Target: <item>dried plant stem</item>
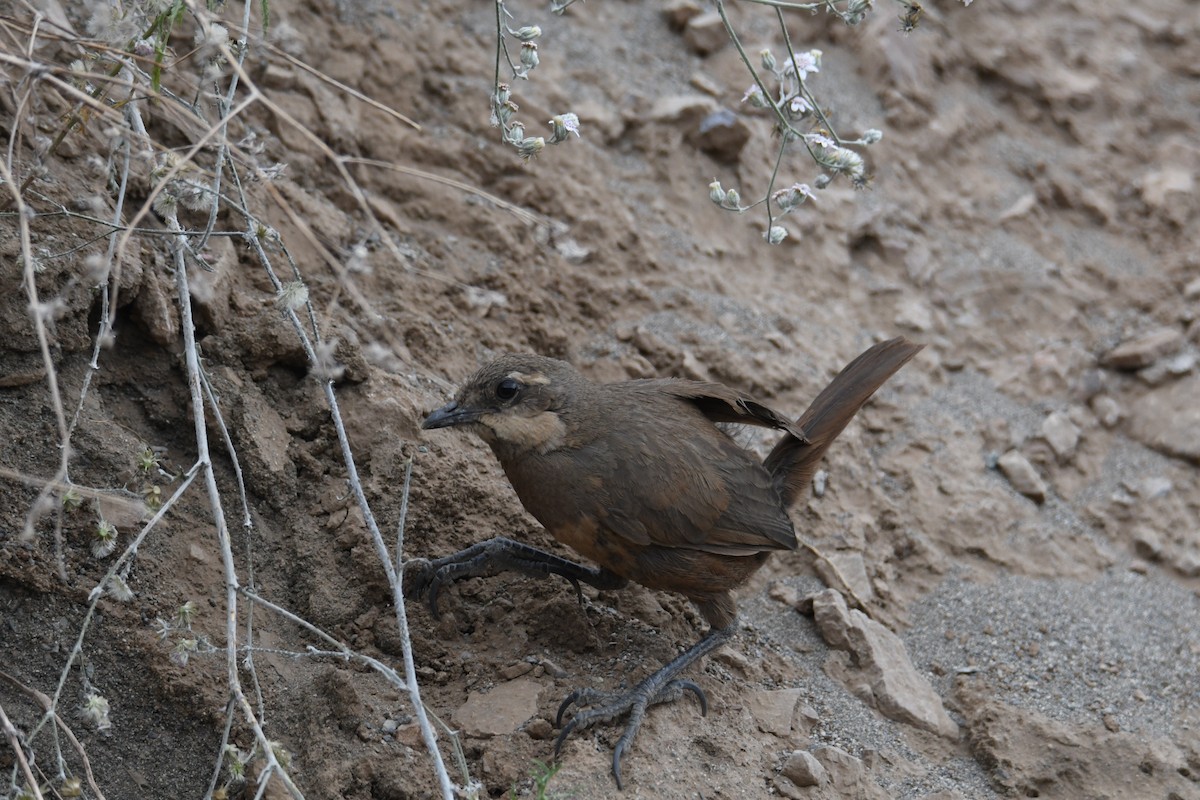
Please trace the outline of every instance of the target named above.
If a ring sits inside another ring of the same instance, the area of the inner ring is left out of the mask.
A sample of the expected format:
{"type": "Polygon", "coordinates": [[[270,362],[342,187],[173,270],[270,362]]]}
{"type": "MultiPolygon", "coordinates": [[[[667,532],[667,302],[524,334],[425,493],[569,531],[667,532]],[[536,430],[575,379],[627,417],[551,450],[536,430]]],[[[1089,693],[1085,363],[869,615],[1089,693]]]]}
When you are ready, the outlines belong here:
{"type": "Polygon", "coordinates": [[[42,800],[42,795],[25,754],[16,729],[12,724],[4,710],[3,705],[0,703],[0,727],[4,732],[14,753],[17,762],[26,779],[28,788],[37,800],[42,800]]]}
{"type": "Polygon", "coordinates": [[[53,714],[54,721],[71,743],[81,760],[85,776],[89,786],[95,794],[98,800],[107,800],[97,784],[88,758],[85,750],[71,729],[53,709],[53,703],[50,697],[39,691],[22,683],[6,672],[0,671],[0,677],[6,680],[27,694],[34,698],[45,711],[53,714]]]}
{"type": "MultiPolygon", "coordinates": [[[[225,519],[220,493],[208,448],[208,433],[204,410],[204,398],[200,375],[200,363],[193,319],[184,248],[185,237],[181,235],[176,238],[174,253],[177,296],[180,304],[181,326],[184,342],[184,352],[197,449],[197,463],[203,475],[223,564],[226,594],[226,658],[229,689],[253,731],[267,764],[266,769],[277,775],[295,800],[302,800],[303,795],[280,764],[242,687],[238,671],[237,648],[238,636],[237,603],[238,582],[229,532],[225,519]]],[[[177,218],[173,213],[166,219],[169,230],[183,234],[177,218]]]]}

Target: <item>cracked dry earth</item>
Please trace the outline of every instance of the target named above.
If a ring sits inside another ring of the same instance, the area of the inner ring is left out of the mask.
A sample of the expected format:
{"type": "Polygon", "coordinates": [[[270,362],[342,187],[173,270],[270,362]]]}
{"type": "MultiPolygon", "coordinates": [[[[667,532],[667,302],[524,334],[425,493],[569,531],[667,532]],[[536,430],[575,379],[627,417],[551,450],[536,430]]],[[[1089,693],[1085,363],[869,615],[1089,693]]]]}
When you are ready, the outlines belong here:
{"type": "MultiPolygon", "coordinates": [[[[706,198],[713,177],[751,197],[769,175],[775,151],[767,120],[737,104],[749,80],[731,46],[700,55],[703,31],[678,31],[657,4],[595,0],[543,22],[542,64],[518,97],[528,121],[576,109],[583,137],[521,164],[486,125],[493,17],[486,4],[309,2],[272,5],[274,40],[288,52],[422,123],[415,132],[264,50],[250,55],[250,73],[279,106],[341,153],[418,167],[467,184],[556,222],[552,230],[460,189],[358,164],[352,171],[407,259],[400,264],[372,238],[353,199],[310,140],[260,107],[249,112],[270,159],[290,165],[275,185],[324,245],[356,262],[349,293],[283,213],[271,220],[295,252],[344,371],[337,388],[368,495],[386,529],[397,520],[405,460],[415,458],[406,547],[410,555],[439,556],[496,534],[556,547],[523,511],[486,446],[466,436],[420,434],[419,419],[479,364],[501,350],[534,351],[570,360],[597,381],[664,375],[721,380],[796,415],[837,370],[873,341],[903,332],[928,347],[878,394],[828,453],[822,489],[793,511],[797,530],[821,552],[777,555],[739,594],[743,628],[732,643],[691,672],[711,702],[704,719],[690,700],[652,711],[624,765],[626,791],[617,794],[608,769],[617,728],[592,729],[570,739],[550,792],[577,798],[1200,798],[1200,260],[1196,250],[1200,19],[1186,0],[1036,4],[1025,0],[928,5],[925,26],[905,37],[888,7],[854,30],[817,15],[790,19],[794,42],[826,53],[813,84],[845,132],[881,127],[868,193],[836,183],[789,220],[793,235],[777,248],[761,241],[762,218],[725,214],[706,198]],[[698,137],[699,116],[728,106],[750,135],[742,148],[698,137]]],[[[258,590],[366,653],[399,666],[400,647],[386,583],[350,497],[325,403],[260,268],[239,243],[213,239],[215,273],[196,275],[200,349],[245,471],[253,529],[235,531],[235,553],[252,560],[258,590]]],[[[467,767],[488,796],[529,795],[535,761],[551,758],[556,706],[573,687],[631,685],[694,641],[704,624],[680,598],[637,588],[576,596],[568,584],[510,576],[468,580],[443,593],[441,620],[410,607],[418,674],[430,709],[461,731],[467,767]]],[[[84,645],[88,679],[112,702],[111,735],[88,732],[77,710],[78,672],[68,677],[66,706],[108,797],[203,797],[224,723],[225,667],[220,653],[177,665],[152,625],[190,598],[197,632],[222,645],[224,584],[206,501],[192,491],[141,548],[129,603],[102,602],[84,645]]],[[[405,697],[354,664],[282,655],[309,643],[293,627],[255,613],[267,731],[292,751],[295,777],[309,798],[432,798],[436,787],[405,697]]],[[[149,237],[124,274],[115,345],[103,352],[74,439],[73,480],[96,488],[141,490],[136,454],[157,447],[169,472],[195,460],[166,251],[149,237]]],[[[38,489],[6,478],[0,530],[0,667],[26,685],[51,693],[103,565],[89,555],[87,512],[64,520],[67,581],[56,575],[52,529],[43,525],[31,546],[17,540],[38,489]]],[[[9,475],[52,476],[58,442],[20,276],[15,226],[0,219],[0,463],[9,475]]],[[[96,296],[72,279],[103,240],[52,262],[37,278],[42,296],[62,295],[53,354],[65,398],[79,398],[98,318],[96,296]]],[[[97,192],[87,170],[88,133],[48,160],[35,208],[97,192]]],[[[33,222],[36,248],[63,253],[97,235],[82,223],[48,215],[33,222]]],[[[732,17],[750,51],[782,44],[769,8],[735,3],[732,17]]],[[[10,684],[0,684],[0,700],[19,728],[35,721],[38,709],[10,684]]],[[[229,460],[218,458],[222,488],[236,498],[229,460]]],[[[765,454],[770,438],[744,433],[745,445],[765,454]]],[[[151,132],[172,141],[166,121],[150,119],[151,132]]],[[[799,158],[784,171],[812,180],[799,158]]]]}

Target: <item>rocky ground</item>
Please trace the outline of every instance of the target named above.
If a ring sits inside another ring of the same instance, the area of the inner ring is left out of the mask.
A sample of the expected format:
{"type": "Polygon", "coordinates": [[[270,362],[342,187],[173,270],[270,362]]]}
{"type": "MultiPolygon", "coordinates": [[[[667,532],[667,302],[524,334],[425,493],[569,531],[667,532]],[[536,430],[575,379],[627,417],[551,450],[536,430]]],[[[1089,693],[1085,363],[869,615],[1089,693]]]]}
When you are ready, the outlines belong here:
{"type": "MultiPolygon", "coordinates": [[[[761,193],[777,153],[768,118],[739,104],[749,80],[736,52],[679,5],[592,0],[556,18],[530,6],[512,9],[542,24],[541,65],[516,97],[531,128],[569,108],[581,116],[580,137],[522,163],[487,124],[495,22],[490,5],[388,3],[272,3],[271,43],[249,53],[246,75],[270,98],[245,114],[262,164],[287,163],[283,176],[253,195],[293,253],[341,365],[337,392],[368,497],[386,531],[397,523],[406,459],[414,460],[406,545],[409,555],[439,556],[496,534],[558,547],[523,511],[486,446],[462,435],[419,432],[419,419],[479,364],[501,350],[533,351],[568,359],[597,381],[666,374],[723,381],[796,415],[847,360],[878,339],[902,333],[928,345],[869,405],[830,451],[820,490],[793,512],[798,531],[819,551],[779,555],[739,594],[744,630],[691,676],[708,692],[707,717],[689,701],[652,711],[625,765],[623,794],[608,774],[616,728],[588,730],[568,742],[550,795],[583,798],[1200,798],[1200,259],[1196,252],[1200,24],[1187,0],[1039,4],[1023,1],[928,4],[920,28],[905,36],[889,3],[855,29],[822,14],[789,16],[795,46],[825,51],[813,86],[844,133],[879,127],[868,192],[838,181],[790,218],[791,237],[767,247],[761,214],[732,215],[708,201],[709,181],[761,193]],[[311,132],[336,153],[422,169],[487,195],[361,162],[347,165],[390,240],[387,247],[311,132]],[[701,135],[701,118],[721,106],[736,113],[745,146],[701,135]],[[297,66],[285,53],[421,123],[419,132],[297,66]]],[[[25,732],[40,714],[26,687],[52,695],[83,623],[90,591],[108,567],[90,549],[97,517],[114,521],[125,547],[142,513],[110,498],[169,493],[197,455],[180,347],[178,310],[164,237],[139,236],[121,274],[115,342],[89,368],[100,312],[86,257],[106,252],[105,227],[55,209],[112,213],[99,124],[67,137],[28,192],[39,295],[57,302],[51,352],[68,419],[92,374],[72,440],[70,479],[103,495],[63,514],[40,514],[32,542],[21,537],[41,486],[58,469],[61,442],[24,285],[15,217],[0,216],[0,462],[7,500],[0,509],[0,671],[0,707],[25,732]],[[66,575],[55,563],[58,524],[66,575]],[[160,464],[138,466],[148,447],[160,464]]],[[[233,466],[216,434],[212,442],[243,581],[364,653],[401,666],[388,586],[351,496],[325,399],[259,265],[239,239],[211,239],[212,271],[193,278],[201,353],[246,479],[250,527],[242,527],[233,466]]],[[[630,685],[696,640],[704,624],[682,598],[635,588],[576,597],[568,584],[504,576],[466,581],[443,594],[441,620],[410,607],[417,670],[429,708],[461,732],[466,767],[488,796],[530,796],[538,761],[551,759],[556,706],[573,687],[630,685]]],[[[140,547],[126,603],[104,598],[86,631],[81,667],[68,672],[61,706],[108,797],[204,797],[225,722],[224,579],[207,500],[196,484],[140,547]],[[183,663],[154,625],[190,599],[199,650],[183,663]],[[97,733],[79,709],[90,686],[110,700],[112,728],[97,733]]],[[[437,787],[406,697],[363,666],[294,654],[313,642],[289,623],[255,611],[256,671],[267,734],[284,745],[306,797],[431,798],[437,787]]],[[[67,106],[40,94],[27,104],[9,61],[0,117],[7,143],[16,118],[48,142],[67,106]]],[[[750,52],[783,45],[771,8],[737,2],[732,18],[750,52]]],[[[163,110],[147,126],[163,147],[181,147],[194,134],[163,110]]],[[[48,17],[87,32],[86,9],[49,3],[48,17]]],[[[46,145],[27,132],[13,163],[32,164],[46,145]]],[[[73,51],[46,38],[39,57],[68,64],[73,51]]],[[[44,732],[35,743],[40,767],[52,771],[54,745],[44,732]]],[[[815,168],[797,155],[782,171],[811,183],[815,168]]],[[[145,168],[129,188],[135,205],[149,195],[145,168]]],[[[6,53],[23,53],[27,41],[7,26],[6,53]]],[[[746,445],[765,453],[770,438],[745,433],[746,445]]]]}

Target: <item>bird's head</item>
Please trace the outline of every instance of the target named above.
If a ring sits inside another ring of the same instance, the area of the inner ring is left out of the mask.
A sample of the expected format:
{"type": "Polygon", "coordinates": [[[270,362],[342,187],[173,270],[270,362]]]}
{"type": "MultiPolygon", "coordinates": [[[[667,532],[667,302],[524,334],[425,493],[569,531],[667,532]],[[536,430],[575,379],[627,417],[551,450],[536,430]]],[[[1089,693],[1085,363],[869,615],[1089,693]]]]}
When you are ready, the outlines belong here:
{"type": "Polygon", "coordinates": [[[586,381],[572,366],[562,361],[530,354],[507,354],[479,369],[456,393],[451,402],[429,414],[422,423],[423,430],[455,426],[473,431],[491,445],[498,455],[535,451],[544,453],[561,446],[568,432],[562,412],[586,381]]]}

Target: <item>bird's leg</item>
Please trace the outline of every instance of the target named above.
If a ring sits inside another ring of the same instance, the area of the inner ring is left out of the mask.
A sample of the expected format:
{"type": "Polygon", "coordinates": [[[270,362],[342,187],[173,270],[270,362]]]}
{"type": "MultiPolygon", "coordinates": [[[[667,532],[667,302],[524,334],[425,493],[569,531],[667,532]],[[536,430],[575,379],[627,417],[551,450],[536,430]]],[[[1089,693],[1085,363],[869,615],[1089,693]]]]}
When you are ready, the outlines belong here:
{"type": "Polygon", "coordinates": [[[627,580],[607,570],[583,565],[511,539],[496,537],[479,543],[457,553],[433,560],[419,558],[407,561],[404,570],[404,594],[408,597],[426,597],[432,614],[436,619],[439,615],[437,605],[439,590],[444,583],[468,577],[490,576],[506,570],[518,571],[536,577],[542,577],[553,574],[566,578],[575,588],[577,595],[582,599],[580,581],[602,590],[622,588],[627,580]]]}
{"type": "Polygon", "coordinates": [[[678,674],[702,657],[716,650],[732,637],[736,629],[736,619],[721,628],[713,628],[697,643],[627,692],[604,692],[593,689],[582,689],[572,692],[562,703],[556,716],[556,725],[561,725],[564,713],[573,705],[589,708],[577,712],[563,728],[555,742],[556,759],[563,744],[571,733],[599,722],[607,722],[628,714],[629,718],[624,731],[614,748],[612,769],[618,788],[622,789],[621,758],[630,747],[640,727],[647,709],[651,706],[676,700],[687,691],[694,693],[700,704],[702,716],[707,714],[707,699],[702,689],[692,681],[676,678],[678,674]]]}

